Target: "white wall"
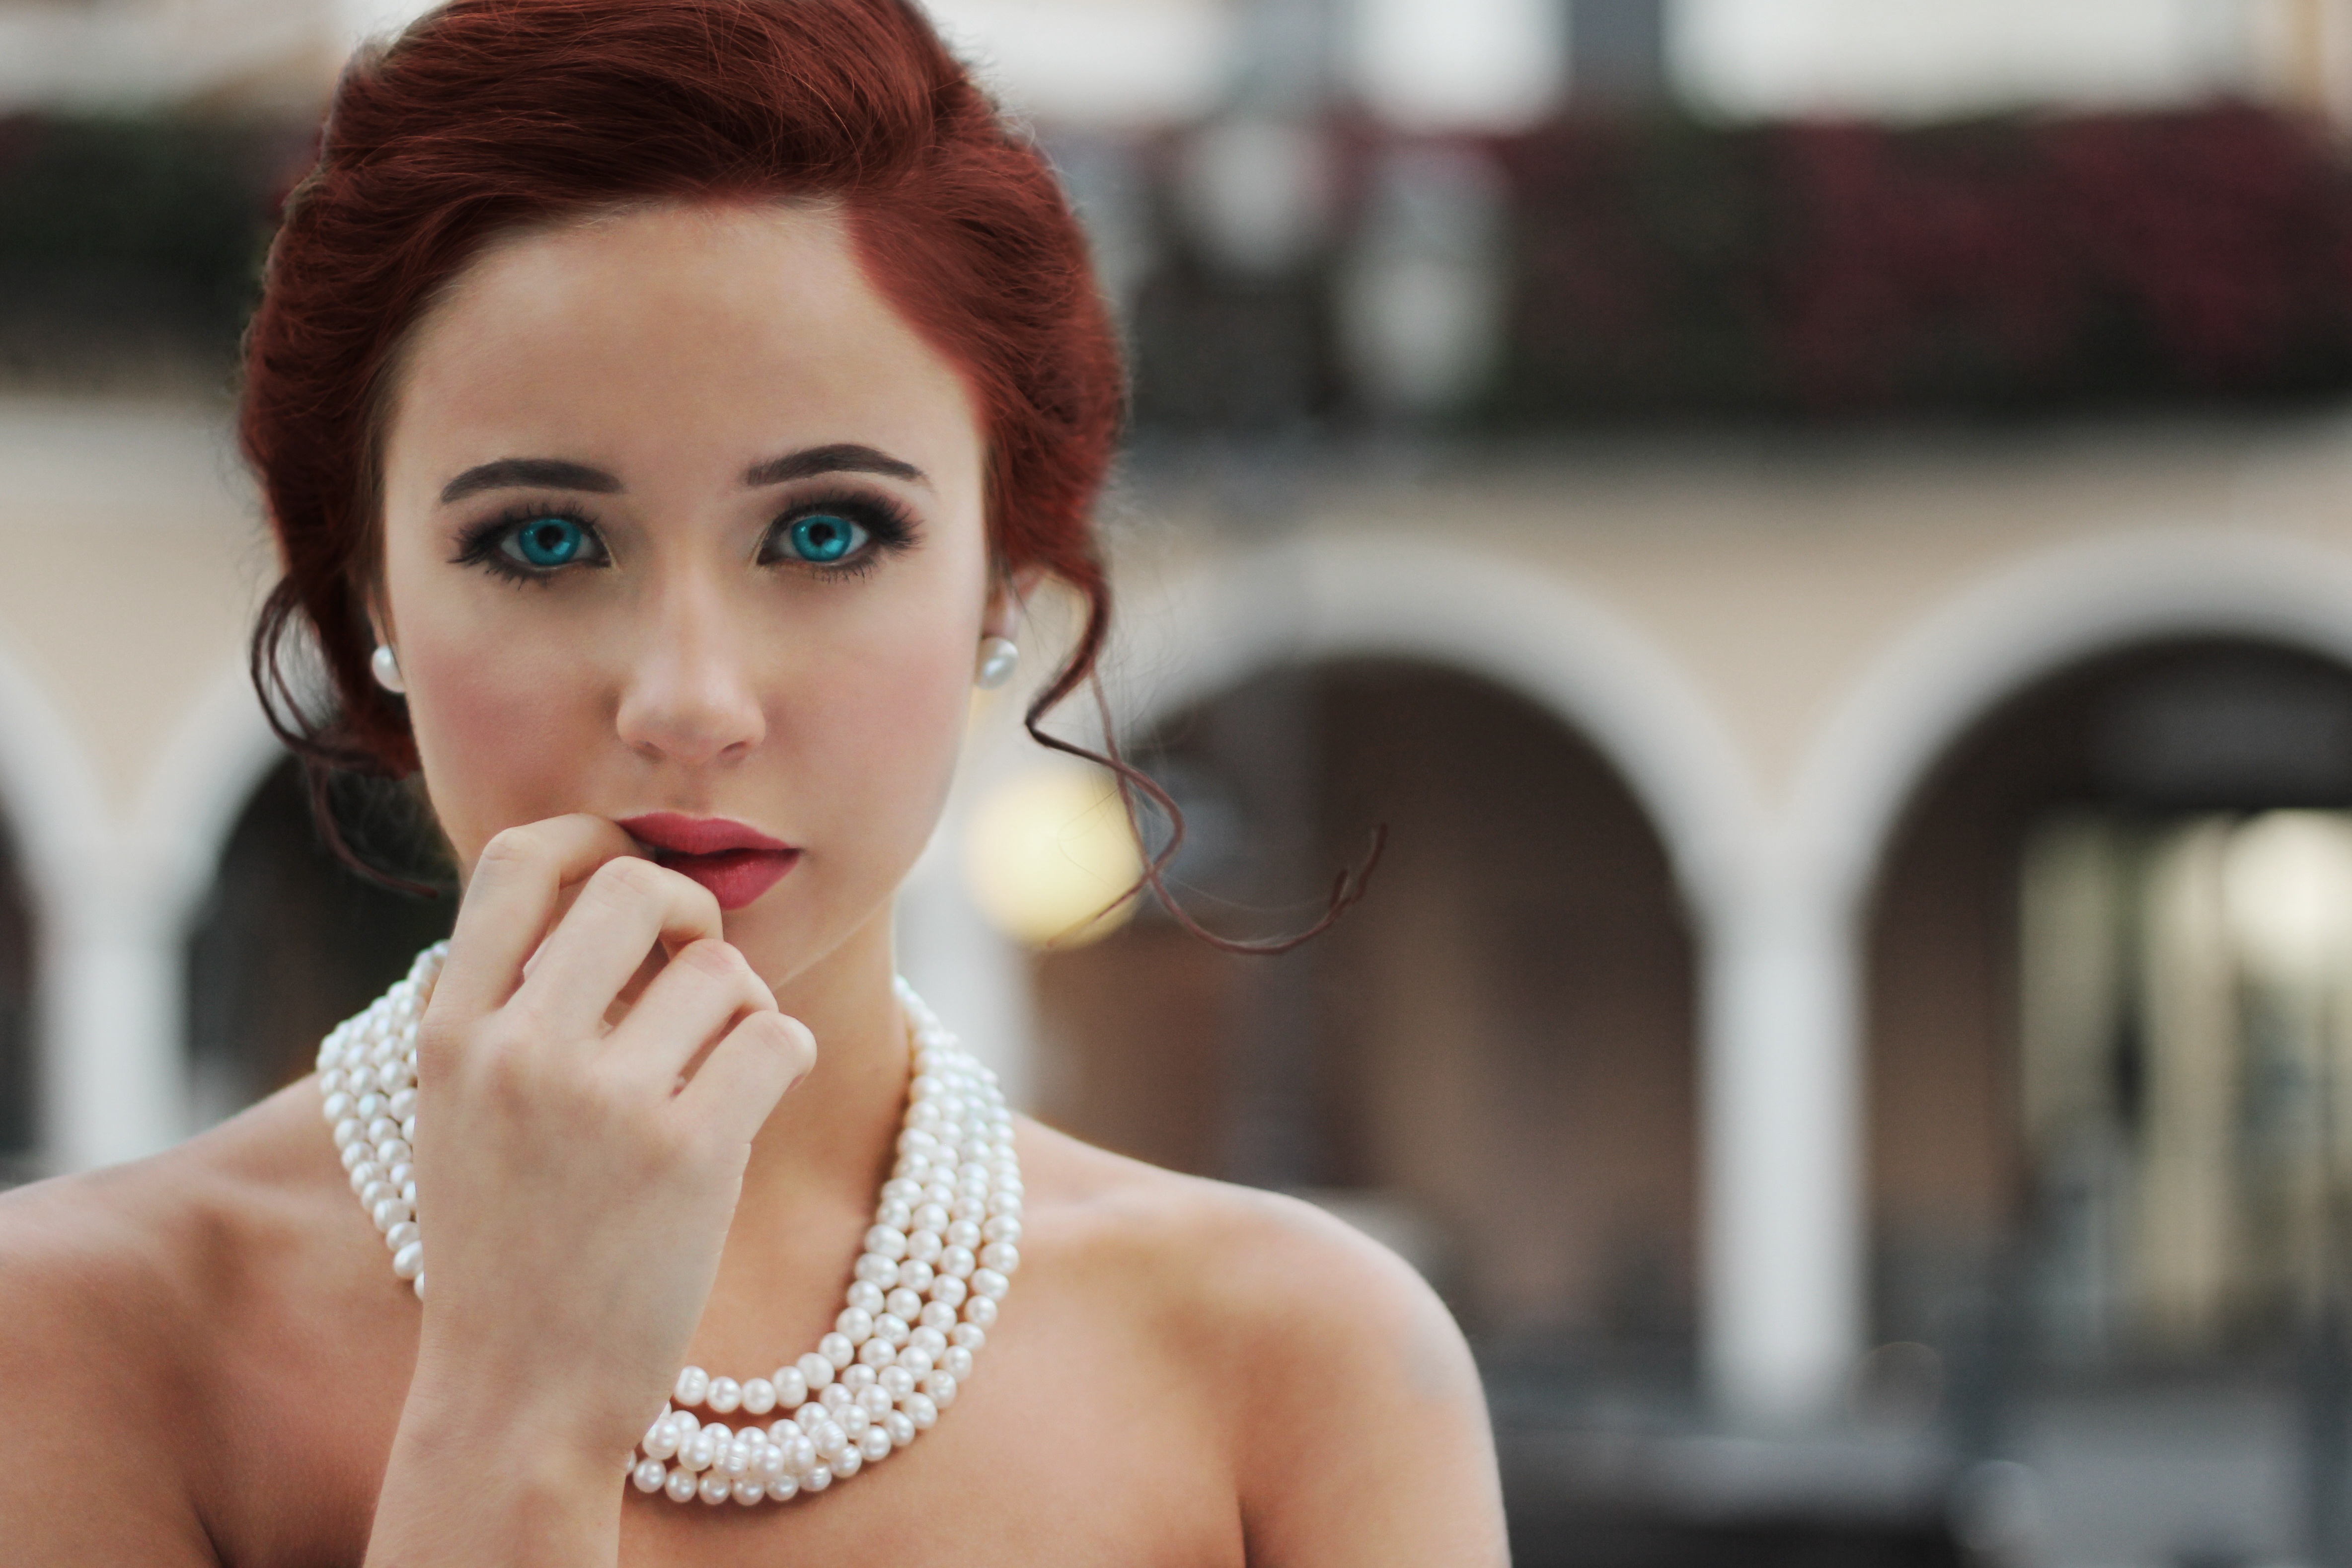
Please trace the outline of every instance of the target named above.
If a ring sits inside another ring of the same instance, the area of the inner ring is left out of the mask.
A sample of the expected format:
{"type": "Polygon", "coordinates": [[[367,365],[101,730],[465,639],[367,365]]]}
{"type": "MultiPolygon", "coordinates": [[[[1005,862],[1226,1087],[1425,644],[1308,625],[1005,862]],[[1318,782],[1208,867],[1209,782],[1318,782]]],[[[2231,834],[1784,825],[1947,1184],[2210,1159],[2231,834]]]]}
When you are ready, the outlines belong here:
{"type": "Polygon", "coordinates": [[[1738,118],[1823,115],[1923,119],[2048,102],[2125,106],[2163,105],[2202,100],[2221,92],[2265,89],[2263,38],[2275,35],[2270,0],[1677,0],[1670,13],[1670,65],[1681,92],[1697,106],[1738,118]]]}

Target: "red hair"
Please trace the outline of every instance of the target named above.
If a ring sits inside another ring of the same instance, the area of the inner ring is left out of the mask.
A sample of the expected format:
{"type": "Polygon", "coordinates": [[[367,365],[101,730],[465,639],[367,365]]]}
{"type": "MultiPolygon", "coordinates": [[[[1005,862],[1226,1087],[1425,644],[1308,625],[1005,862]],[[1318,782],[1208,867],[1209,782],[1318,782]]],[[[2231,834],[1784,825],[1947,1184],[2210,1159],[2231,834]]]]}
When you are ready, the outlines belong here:
{"type": "MultiPolygon", "coordinates": [[[[908,0],[449,0],[385,46],[362,50],[338,83],[315,165],[290,193],[246,344],[239,441],[259,479],[286,571],[263,605],[252,646],[252,674],[273,727],[310,769],[316,802],[334,770],[406,778],[418,765],[404,706],[370,679],[368,601],[378,568],[379,446],[405,339],[436,298],[496,235],[634,203],[683,200],[822,200],[839,204],[873,283],[966,378],[981,413],[988,457],[986,513],[992,559],[1003,572],[1042,568],[1084,597],[1087,615],[1069,660],[1028,711],[1029,729],[1047,747],[1093,756],[1038,731],[1039,716],[1092,675],[1108,628],[1110,594],[1091,518],[1124,419],[1125,370],[1080,228],[1038,150],[1011,128],[908,0]],[[283,656],[306,640],[315,647],[329,690],[306,695],[283,656]]],[[[1172,802],[1109,750],[1100,760],[1172,814],[1172,802]]],[[[321,831],[351,859],[326,811],[321,831]]]]}

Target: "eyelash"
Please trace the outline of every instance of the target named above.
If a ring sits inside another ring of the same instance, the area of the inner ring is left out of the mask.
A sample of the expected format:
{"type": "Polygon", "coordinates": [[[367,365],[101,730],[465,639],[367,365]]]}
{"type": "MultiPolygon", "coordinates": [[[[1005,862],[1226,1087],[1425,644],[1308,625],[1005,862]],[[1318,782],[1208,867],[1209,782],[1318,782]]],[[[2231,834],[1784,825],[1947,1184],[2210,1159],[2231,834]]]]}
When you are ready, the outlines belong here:
{"type": "Polygon", "coordinates": [[[761,538],[761,563],[784,564],[823,579],[862,578],[876,570],[885,555],[902,553],[916,543],[919,533],[912,517],[894,500],[867,493],[845,492],[811,497],[786,510],[771,523],[761,538]],[[797,521],[814,515],[837,515],[866,528],[870,542],[856,558],[835,565],[824,565],[768,554],[771,542],[797,521]]]}
{"type": "MultiPolygon", "coordinates": [[[[901,553],[917,542],[919,531],[910,515],[895,501],[857,492],[811,497],[789,508],[770,523],[761,538],[760,563],[787,565],[822,579],[862,578],[877,569],[883,555],[901,553]],[[802,561],[769,550],[779,533],[803,518],[818,514],[839,515],[865,528],[870,542],[856,559],[833,566],[802,561]]],[[[551,518],[570,522],[593,540],[597,559],[577,563],[600,568],[611,566],[610,554],[593,518],[572,507],[518,504],[463,528],[451,564],[480,568],[509,583],[548,586],[569,569],[565,566],[540,571],[516,564],[500,547],[508,536],[528,523],[551,518]]]]}

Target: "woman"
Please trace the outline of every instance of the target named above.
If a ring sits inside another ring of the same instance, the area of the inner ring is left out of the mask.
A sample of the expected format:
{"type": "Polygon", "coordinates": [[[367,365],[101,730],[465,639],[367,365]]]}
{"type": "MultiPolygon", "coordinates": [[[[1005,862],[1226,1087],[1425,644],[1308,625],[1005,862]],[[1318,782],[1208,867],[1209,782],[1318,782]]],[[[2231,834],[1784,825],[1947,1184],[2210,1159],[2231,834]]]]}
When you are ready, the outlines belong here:
{"type": "Polygon", "coordinates": [[[941,809],[974,683],[1007,673],[1024,593],[1052,575],[1087,597],[1090,624],[1048,700],[1086,677],[1108,603],[1087,521],[1119,414],[1118,360],[1076,229],[1048,174],[901,0],[458,0],[346,74],[316,167],[291,200],[248,343],[242,430],[287,565],[257,637],[256,671],[290,739],[317,762],[418,777],[466,884],[447,956],[321,1050],[322,1072],[153,1161],[23,1189],[0,1203],[0,1400],[14,1450],[0,1484],[11,1561],[264,1565],[813,1562],[856,1549],[908,1562],[1339,1564],[1495,1563],[1505,1555],[1492,1455],[1475,1373],[1445,1311],[1394,1258],[1299,1204],[1144,1168],[1000,1112],[988,1084],[893,993],[890,903],[941,809]],[[289,641],[316,647],[331,700],[304,706],[280,657],[289,641]]]}

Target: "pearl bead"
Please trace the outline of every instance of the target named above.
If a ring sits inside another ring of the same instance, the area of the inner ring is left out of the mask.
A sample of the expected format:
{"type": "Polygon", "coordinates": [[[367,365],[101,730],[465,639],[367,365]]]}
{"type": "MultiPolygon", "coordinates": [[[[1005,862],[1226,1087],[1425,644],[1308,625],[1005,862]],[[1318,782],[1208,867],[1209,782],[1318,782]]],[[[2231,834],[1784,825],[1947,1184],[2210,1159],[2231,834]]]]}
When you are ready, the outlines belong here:
{"type": "MultiPolygon", "coordinates": [[[[808,1355],[742,1384],[688,1366],[674,1380],[673,1397],[622,1466],[629,1485],[680,1501],[753,1503],[824,1490],[910,1441],[952,1401],[1017,1267],[1023,1192],[1009,1113],[994,1074],[968,1056],[902,981],[898,986],[915,1068],[898,1136],[897,1168],[881,1189],[840,1318],[808,1355]],[[712,1414],[787,1412],[766,1427],[700,1422],[690,1408],[699,1404],[712,1414]]],[[[425,1295],[415,1157],[418,1023],[447,949],[445,943],[421,952],[408,974],[359,1015],[329,1032],[316,1054],[320,1110],[356,1199],[383,1237],[394,1270],[421,1301],[425,1295]]]]}

